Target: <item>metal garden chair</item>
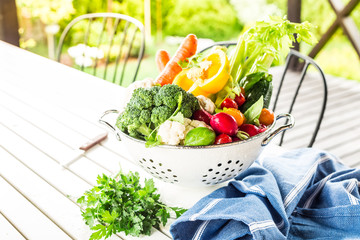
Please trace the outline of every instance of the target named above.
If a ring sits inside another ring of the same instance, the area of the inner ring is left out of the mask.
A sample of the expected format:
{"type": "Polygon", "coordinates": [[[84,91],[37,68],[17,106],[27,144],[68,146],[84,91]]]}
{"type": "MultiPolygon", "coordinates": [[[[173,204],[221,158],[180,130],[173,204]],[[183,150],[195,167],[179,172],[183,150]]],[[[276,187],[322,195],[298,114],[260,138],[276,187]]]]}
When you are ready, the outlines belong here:
{"type": "Polygon", "coordinates": [[[68,47],[68,52],[75,60],[75,67],[81,70],[120,85],[124,84],[126,79],[127,84],[135,81],[139,70],[140,64],[144,55],[145,45],[145,40],[144,27],[142,23],[132,17],[116,13],[93,13],[83,15],[76,18],[69,23],[61,34],[57,51],[57,61],[62,62],[65,57],[65,49],[64,42],[70,43],[72,47],[68,47]],[[128,64],[131,63],[136,62],[136,64],[128,64]]]}
{"type": "MultiPolygon", "coordinates": [[[[302,54],[295,50],[290,50],[285,63],[285,66],[281,68],[273,68],[277,71],[281,70],[280,74],[276,74],[273,80],[274,90],[270,108],[274,111],[290,113],[294,115],[296,122],[294,129],[288,131],[284,131],[278,143],[281,147],[285,142],[287,146],[296,147],[312,147],[315,141],[319,131],[321,123],[323,119],[326,107],[328,93],[326,79],[322,70],[315,61],[311,58],[302,54]],[[299,60],[299,72],[294,72],[290,69],[290,61],[299,60]],[[298,127],[297,133],[285,139],[285,135],[290,135],[295,131],[298,127]],[[308,72],[309,66],[312,66],[314,71],[308,72]],[[320,76],[315,76],[316,71],[320,76]],[[306,142],[302,141],[306,138],[306,142]],[[302,114],[307,114],[306,117],[302,114]]],[[[215,46],[225,46],[230,49],[236,45],[236,42],[224,41],[226,42],[218,42],[213,45],[199,51],[204,52],[215,46]]]]}

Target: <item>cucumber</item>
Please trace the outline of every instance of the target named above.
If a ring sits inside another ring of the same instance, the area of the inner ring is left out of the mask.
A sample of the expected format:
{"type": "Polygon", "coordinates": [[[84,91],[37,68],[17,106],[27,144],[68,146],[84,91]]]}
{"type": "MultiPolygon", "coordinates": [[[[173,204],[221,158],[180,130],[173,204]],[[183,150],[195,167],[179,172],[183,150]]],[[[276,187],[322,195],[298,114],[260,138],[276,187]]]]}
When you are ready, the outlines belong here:
{"type": "Polygon", "coordinates": [[[251,88],[246,94],[246,102],[242,105],[241,110],[244,113],[248,109],[262,96],[263,96],[264,103],[263,106],[264,108],[268,108],[270,103],[273,87],[272,84],[272,75],[269,74],[269,75],[261,79],[251,87],[251,88]]]}

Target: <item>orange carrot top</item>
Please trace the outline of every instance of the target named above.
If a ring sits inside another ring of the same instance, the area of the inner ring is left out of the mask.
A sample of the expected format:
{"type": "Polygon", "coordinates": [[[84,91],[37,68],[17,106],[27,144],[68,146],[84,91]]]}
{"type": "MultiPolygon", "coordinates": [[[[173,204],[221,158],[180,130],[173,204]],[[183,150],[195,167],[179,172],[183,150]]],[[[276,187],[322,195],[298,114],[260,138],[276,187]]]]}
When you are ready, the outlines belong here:
{"type": "Polygon", "coordinates": [[[170,56],[168,52],[165,50],[161,49],[157,51],[155,57],[156,64],[159,71],[160,72],[164,69],[166,65],[170,60],[170,56]]]}
{"type": "Polygon", "coordinates": [[[193,34],[188,34],[184,39],[182,43],[179,47],[175,54],[166,65],[165,67],[156,79],[156,82],[160,84],[160,85],[171,84],[173,81],[175,77],[182,69],[180,65],[178,64],[180,61],[184,61],[188,58],[192,56],[196,53],[197,45],[197,39],[195,35],[193,34]]]}

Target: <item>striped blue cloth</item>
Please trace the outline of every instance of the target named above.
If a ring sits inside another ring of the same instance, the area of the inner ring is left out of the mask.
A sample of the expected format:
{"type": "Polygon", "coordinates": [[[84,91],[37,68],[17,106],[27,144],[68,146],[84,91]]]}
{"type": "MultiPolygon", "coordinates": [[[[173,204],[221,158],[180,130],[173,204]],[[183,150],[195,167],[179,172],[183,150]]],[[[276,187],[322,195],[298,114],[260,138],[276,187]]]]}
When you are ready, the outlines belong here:
{"type": "Polygon", "coordinates": [[[225,187],[220,188],[202,199],[198,202],[171,225],[170,232],[175,240],[199,240],[262,239],[360,239],[360,169],[351,169],[341,164],[335,156],[323,151],[307,148],[303,149],[292,150],[276,157],[266,157],[261,161],[257,161],[248,169],[238,176],[225,187]]]}

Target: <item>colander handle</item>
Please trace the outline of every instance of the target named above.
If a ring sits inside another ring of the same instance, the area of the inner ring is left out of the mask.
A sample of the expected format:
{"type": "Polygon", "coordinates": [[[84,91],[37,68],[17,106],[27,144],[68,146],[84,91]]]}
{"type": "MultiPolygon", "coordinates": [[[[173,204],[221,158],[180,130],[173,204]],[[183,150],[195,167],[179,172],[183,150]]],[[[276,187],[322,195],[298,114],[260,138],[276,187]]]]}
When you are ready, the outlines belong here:
{"type": "Polygon", "coordinates": [[[287,118],[286,122],[285,122],[286,124],[279,127],[268,135],[268,136],[264,138],[261,144],[261,146],[265,146],[278,134],[284,131],[293,127],[295,123],[294,117],[290,114],[287,113],[285,114],[286,113],[277,115],[276,120],[276,121],[282,118],[287,118]]]}
{"type": "Polygon", "coordinates": [[[119,131],[115,127],[105,120],[103,118],[108,115],[111,114],[119,114],[119,111],[117,110],[111,109],[113,110],[108,110],[103,113],[99,120],[100,123],[103,124],[112,130],[112,132],[114,132],[118,140],[121,141],[120,135],[119,131]]]}

